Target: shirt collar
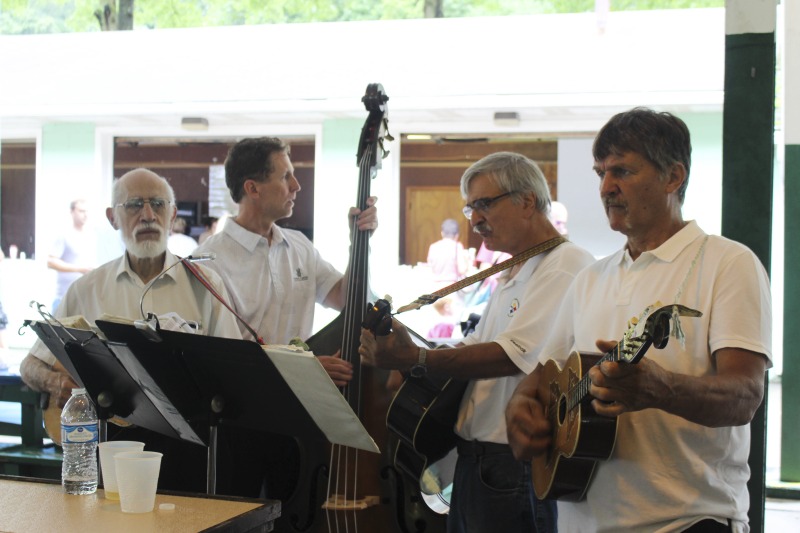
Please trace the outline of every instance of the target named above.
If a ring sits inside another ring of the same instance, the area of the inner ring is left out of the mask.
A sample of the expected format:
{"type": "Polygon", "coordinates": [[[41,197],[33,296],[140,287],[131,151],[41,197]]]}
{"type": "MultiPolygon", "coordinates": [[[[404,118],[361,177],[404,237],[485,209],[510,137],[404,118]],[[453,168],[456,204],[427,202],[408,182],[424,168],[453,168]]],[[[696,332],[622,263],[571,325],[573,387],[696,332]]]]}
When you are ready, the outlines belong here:
{"type": "MultiPolygon", "coordinates": [[[[684,227],[655,249],[643,252],[642,256],[649,255],[662,261],[669,263],[674,261],[684,249],[697,239],[705,235],[705,232],[697,225],[696,221],[690,220],[684,227]]],[[[626,247],[618,253],[618,258],[614,261],[620,263],[627,262],[631,262],[630,255],[626,247]]]]}
{"type": "MultiPolygon", "coordinates": [[[[141,283],[141,279],[139,277],[131,268],[129,263],[127,251],[126,250],[118,261],[116,272],[116,279],[119,279],[123,275],[127,275],[130,279],[141,283]]],[[[165,257],[164,268],[168,268],[178,262],[179,262],[179,258],[167,250],[165,257]]],[[[176,277],[176,271],[179,267],[175,266],[174,268],[170,268],[167,272],[163,274],[163,277],[167,277],[175,281],[176,277]]]]}
{"type": "MultiPolygon", "coordinates": [[[[238,224],[233,218],[229,218],[226,222],[223,228],[223,232],[247,250],[253,252],[257,246],[262,240],[269,245],[269,241],[261,235],[250,231],[238,224]]],[[[272,224],[272,243],[273,245],[285,242],[285,237],[283,232],[279,226],[272,224]]]]}

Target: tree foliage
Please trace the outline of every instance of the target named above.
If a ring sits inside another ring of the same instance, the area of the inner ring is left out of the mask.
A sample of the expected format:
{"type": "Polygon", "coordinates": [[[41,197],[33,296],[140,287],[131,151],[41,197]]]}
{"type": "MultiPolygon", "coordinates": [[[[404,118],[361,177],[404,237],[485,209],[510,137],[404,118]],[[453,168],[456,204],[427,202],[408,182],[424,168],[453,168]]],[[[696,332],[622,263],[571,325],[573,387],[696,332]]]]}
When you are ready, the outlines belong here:
{"type": "MultiPolygon", "coordinates": [[[[426,4],[435,5],[437,0],[327,0],[215,0],[128,0],[134,3],[133,29],[176,28],[237,25],[424,18],[426,4]]],[[[26,34],[101,31],[95,12],[107,3],[116,4],[116,0],[0,0],[0,34],[26,34]]],[[[444,17],[502,16],[547,13],[570,13],[595,11],[595,0],[441,0],[441,12],[444,17]]],[[[625,10],[712,7],[724,7],[724,0],[609,0],[613,11],[625,10]]]]}

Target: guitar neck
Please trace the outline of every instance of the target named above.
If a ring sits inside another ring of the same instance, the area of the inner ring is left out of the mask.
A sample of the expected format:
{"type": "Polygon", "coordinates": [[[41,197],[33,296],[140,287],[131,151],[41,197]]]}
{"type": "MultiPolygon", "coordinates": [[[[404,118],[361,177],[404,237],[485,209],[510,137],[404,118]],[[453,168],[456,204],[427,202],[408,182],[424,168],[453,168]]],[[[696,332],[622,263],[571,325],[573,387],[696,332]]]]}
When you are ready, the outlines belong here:
{"type": "MultiPolygon", "coordinates": [[[[579,381],[577,385],[571,389],[568,395],[568,401],[567,408],[570,410],[574,408],[582,402],[589,394],[589,390],[591,383],[589,376],[588,369],[579,381]]],[[[623,341],[618,344],[610,351],[603,355],[593,366],[597,366],[606,361],[619,361],[620,349],[619,348],[623,341]]]]}

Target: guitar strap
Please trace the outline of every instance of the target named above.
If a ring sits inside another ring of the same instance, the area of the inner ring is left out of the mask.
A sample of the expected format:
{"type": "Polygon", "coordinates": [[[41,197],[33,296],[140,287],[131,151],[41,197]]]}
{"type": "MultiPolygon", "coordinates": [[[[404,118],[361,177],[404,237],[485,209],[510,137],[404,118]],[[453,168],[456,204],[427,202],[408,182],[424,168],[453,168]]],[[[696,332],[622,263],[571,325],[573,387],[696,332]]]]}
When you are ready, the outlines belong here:
{"type": "Polygon", "coordinates": [[[431,304],[443,297],[475,283],[483,280],[488,277],[525,261],[535,256],[551,250],[568,240],[563,236],[559,236],[543,242],[524,251],[500,263],[494,265],[473,275],[456,282],[433,293],[422,295],[412,302],[398,309],[395,314],[399,314],[411,310],[419,310],[422,306],[431,304]]]}

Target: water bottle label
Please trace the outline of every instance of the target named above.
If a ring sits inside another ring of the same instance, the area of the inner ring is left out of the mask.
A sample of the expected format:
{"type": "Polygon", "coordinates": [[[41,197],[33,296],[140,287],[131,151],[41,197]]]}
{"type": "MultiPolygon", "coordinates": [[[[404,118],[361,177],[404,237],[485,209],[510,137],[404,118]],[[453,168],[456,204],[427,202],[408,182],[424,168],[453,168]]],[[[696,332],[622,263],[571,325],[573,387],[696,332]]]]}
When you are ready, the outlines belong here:
{"type": "Polygon", "coordinates": [[[62,424],[62,443],[89,443],[98,441],[98,423],[91,423],[89,424],[76,424],[72,425],[62,424]]]}

